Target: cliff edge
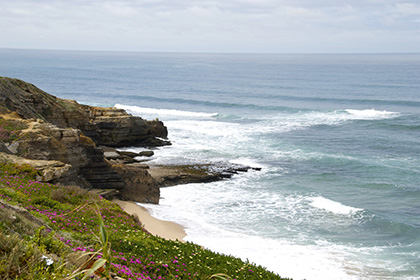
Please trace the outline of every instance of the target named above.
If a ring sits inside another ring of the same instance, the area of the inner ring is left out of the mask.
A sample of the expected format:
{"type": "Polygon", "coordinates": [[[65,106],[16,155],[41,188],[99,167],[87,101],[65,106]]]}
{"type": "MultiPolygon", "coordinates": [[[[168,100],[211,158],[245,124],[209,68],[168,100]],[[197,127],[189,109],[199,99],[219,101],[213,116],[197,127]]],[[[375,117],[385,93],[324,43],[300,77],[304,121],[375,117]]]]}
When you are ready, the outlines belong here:
{"type": "Polygon", "coordinates": [[[73,100],[62,99],[49,94],[33,85],[17,79],[0,77],[0,104],[11,111],[16,112],[22,119],[40,119],[52,124],[60,128],[71,128],[80,129],[85,136],[89,137],[98,145],[102,145],[115,147],[130,146],[149,146],[153,147],[167,145],[171,143],[167,140],[168,133],[166,127],[159,120],[148,121],[136,116],[132,116],[121,109],[113,108],[105,108],[82,105],[73,100]]]}
{"type": "Polygon", "coordinates": [[[0,153],[14,155],[0,157],[0,162],[31,165],[40,172],[39,180],[66,185],[78,185],[86,188],[107,189],[114,195],[124,199],[129,198],[139,202],[158,203],[160,194],[158,184],[142,166],[136,167],[113,164],[105,158],[103,148],[98,145],[115,147],[132,146],[154,147],[171,144],[167,139],[167,130],[161,121],[148,121],[139,117],[133,116],[120,109],[95,107],[80,104],[75,101],[58,98],[47,93],[33,85],[17,79],[0,77],[0,126],[1,148],[0,153]]]}
{"type": "Polygon", "coordinates": [[[121,109],[96,107],[80,104],[75,101],[58,98],[45,92],[33,85],[17,79],[0,77],[0,163],[28,164],[39,171],[39,180],[56,184],[75,185],[102,190],[100,194],[108,198],[117,197],[123,200],[129,200],[146,203],[159,203],[160,187],[171,186],[179,184],[211,182],[231,177],[239,172],[259,169],[246,166],[222,163],[169,166],[148,166],[141,158],[152,156],[153,151],[144,151],[139,154],[119,151],[114,148],[131,146],[150,147],[169,145],[167,128],[159,120],[149,121],[129,114],[121,109]]]}

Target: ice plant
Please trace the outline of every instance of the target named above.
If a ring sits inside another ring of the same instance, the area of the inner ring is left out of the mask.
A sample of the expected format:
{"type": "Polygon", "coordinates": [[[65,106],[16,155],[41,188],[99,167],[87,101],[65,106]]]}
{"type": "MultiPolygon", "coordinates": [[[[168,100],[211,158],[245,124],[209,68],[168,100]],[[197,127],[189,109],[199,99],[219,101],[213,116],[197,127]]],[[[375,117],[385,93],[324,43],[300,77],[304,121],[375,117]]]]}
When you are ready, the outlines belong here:
{"type": "MultiPolygon", "coordinates": [[[[30,167],[11,164],[0,164],[0,216],[11,217],[3,213],[5,205],[10,204],[24,208],[32,215],[40,219],[45,225],[45,230],[39,231],[35,238],[27,238],[27,244],[40,249],[39,262],[16,279],[21,280],[31,279],[27,275],[48,275],[38,279],[89,279],[89,277],[109,279],[111,274],[126,279],[167,279],[202,279],[206,280],[221,279],[225,280],[244,279],[284,279],[259,267],[229,256],[219,255],[194,244],[165,240],[149,234],[134,217],[127,214],[118,206],[88,191],[75,187],[64,187],[35,181],[35,174],[30,167]],[[59,256],[52,265],[47,265],[42,256],[59,256]],[[75,260],[68,256],[76,251],[75,260]],[[83,254],[83,259],[76,258],[83,254]]],[[[22,227],[14,218],[7,227],[0,226],[0,235],[9,236],[8,227],[19,233],[22,227]]],[[[11,254],[11,250],[0,251],[0,257],[6,258],[11,254]]],[[[0,268],[0,279],[9,279],[5,275],[0,268]]],[[[20,233],[23,237],[27,233],[20,233]]]]}
{"type": "Polygon", "coordinates": [[[89,256],[89,259],[66,279],[71,279],[81,274],[85,274],[82,280],[86,279],[91,276],[96,274],[106,278],[104,279],[111,279],[109,267],[110,269],[111,262],[111,245],[109,241],[109,235],[106,229],[98,206],[96,204],[96,208],[95,212],[97,213],[99,222],[99,236],[100,237],[96,236],[101,245],[101,249],[94,253],[86,253],[81,256],[89,256]]]}

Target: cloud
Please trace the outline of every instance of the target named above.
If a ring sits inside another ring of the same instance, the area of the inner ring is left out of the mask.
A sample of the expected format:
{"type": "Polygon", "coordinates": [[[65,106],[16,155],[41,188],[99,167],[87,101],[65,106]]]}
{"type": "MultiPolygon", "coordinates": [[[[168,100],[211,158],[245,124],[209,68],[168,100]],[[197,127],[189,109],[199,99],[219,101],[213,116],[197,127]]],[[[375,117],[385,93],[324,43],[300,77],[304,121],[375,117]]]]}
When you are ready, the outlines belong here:
{"type": "Polygon", "coordinates": [[[202,16],[206,17],[214,15],[213,14],[212,9],[200,7],[201,6],[194,6],[187,9],[187,10],[193,14],[198,16],[202,16]]]}
{"type": "Polygon", "coordinates": [[[128,5],[124,3],[113,1],[115,2],[106,2],[102,5],[108,12],[114,15],[122,17],[130,17],[139,15],[139,11],[135,8],[128,5]]]}
{"type": "Polygon", "coordinates": [[[396,5],[395,3],[395,8],[396,12],[402,16],[411,16],[413,15],[420,16],[420,5],[411,3],[397,3],[396,5]]]}
{"type": "Polygon", "coordinates": [[[0,47],[13,47],[132,50],[200,51],[307,52],[323,50],[336,52],[352,50],[356,52],[371,51],[419,50],[415,45],[415,39],[419,30],[420,5],[414,0],[355,0],[351,1],[331,0],[184,0],[40,0],[22,0],[16,1],[0,0],[0,47]]]}

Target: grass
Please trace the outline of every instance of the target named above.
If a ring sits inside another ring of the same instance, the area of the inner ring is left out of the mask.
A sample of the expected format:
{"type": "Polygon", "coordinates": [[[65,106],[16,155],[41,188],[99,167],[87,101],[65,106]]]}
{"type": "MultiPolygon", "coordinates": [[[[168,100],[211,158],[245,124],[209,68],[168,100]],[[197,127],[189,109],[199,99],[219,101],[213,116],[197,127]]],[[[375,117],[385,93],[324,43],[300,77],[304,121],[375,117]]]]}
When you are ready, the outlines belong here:
{"type": "Polygon", "coordinates": [[[13,120],[8,120],[0,117],[0,141],[7,142],[12,142],[18,138],[21,130],[26,128],[26,127],[22,122],[13,120]]]}
{"type": "MultiPolygon", "coordinates": [[[[97,263],[105,264],[110,274],[127,279],[284,279],[260,266],[233,257],[212,252],[194,244],[166,240],[149,234],[135,217],[127,214],[119,206],[108,201],[97,195],[77,187],[64,187],[35,181],[34,173],[26,166],[0,164],[0,279],[64,279],[80,268],[80,264],[70,261],[70,254],[93,254],[97,260],[102,258],[107,261],[97,263]],[[12,213],[11,207],[18,207],[27,215],[12,213]],[[36,218],[28,219],[29,215],[36,218]]],[[[96,279],[104,279],[97,275],[96,279]]]]}

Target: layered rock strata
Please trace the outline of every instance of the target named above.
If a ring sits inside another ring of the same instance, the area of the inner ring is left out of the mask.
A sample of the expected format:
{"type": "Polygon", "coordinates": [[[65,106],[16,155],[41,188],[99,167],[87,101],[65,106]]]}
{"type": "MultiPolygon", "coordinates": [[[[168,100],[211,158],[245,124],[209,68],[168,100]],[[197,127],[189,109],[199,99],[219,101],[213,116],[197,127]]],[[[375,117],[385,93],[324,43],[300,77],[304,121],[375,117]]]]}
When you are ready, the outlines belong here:
{"type": "MultiPolygon", "coordinates": [[[[106,145],[115,147],[128,146],[158,146],[169,144],[167,140],[167,130],[160,121],[149,121],[127,114],[124,110],[113,108],[103,108],[81,105],[74,101],[62,99],[50,95],[34,86],[20,80],[0,77],[0,113],[3,117],[18,123],[22,123],[25,128],[20,131],[19,137],[10,143],[1,143],[0,154],[14,154],[16,158],[6,158],[9,162],[30,164],[42,171],[44,175],[36,179],[43,181],[65,184],[75,184],[87,188],[107,189],[125,199],[129,198],[141,202],[159,203],[159,187],[157,183],[149,174],[145,174],[142,166],[127,166],[123,165],[115,167],[113,163],[105,158],[103,149],[96,145],[106,145]],[[44,162],[48,167],[38,167],[35,163],[44,162]]],[[[126,156],[128,163],[136,162],[133,158],[126,156]]]]}
{"type": "Polygon", "coordinates": [[[9,162],[21,164],[29,164],[40,172],[37,180],[55,183],[78,185],[87,188],[101,189],[97,192],[111,200],[114,195],[121,199],[147,203],[158,203],[160,194],[159,187],[170,186],[180,184],[210,182],[228,178],[239,172],[244,172],[254,168],[238,165],[214,164],[204,164],[169,166],[149,166],[145,158],[154,156],[154,152],[149,150],[137,153],[116,150],[115,147],[134,146],[153,147],[171,144],[167,139],[167,129],[159,120],[147,121],[131,115],[120,109],[95,107],[79,104],[75,101],[62,99],[52,96],[32,85],[16,79],[0,77],[0,118],[11,120],[17,127],[21,127],[18,137],[9,143],[0,142],[0,162],[9,162]]]}
{"type": "Polygon", "coordinates": [[[80,104],[75,101],[63,99],[53,96],[45,92],[31,84],[15,79],[0,77],[0,103],[6,108],[19,114],[19,116],[25,119],[41,119],[54,125],[61,128],[73,128],[80,129],[85,136],[89,137],[98,145],[102,145],[115,147],[130,146],[149,146],[153,147],[171,144],[167,139],[168,133],[166,128],[161,121],[156,120],[150,121],[128,114],[123,109],[94,107],[80,104]]]}

